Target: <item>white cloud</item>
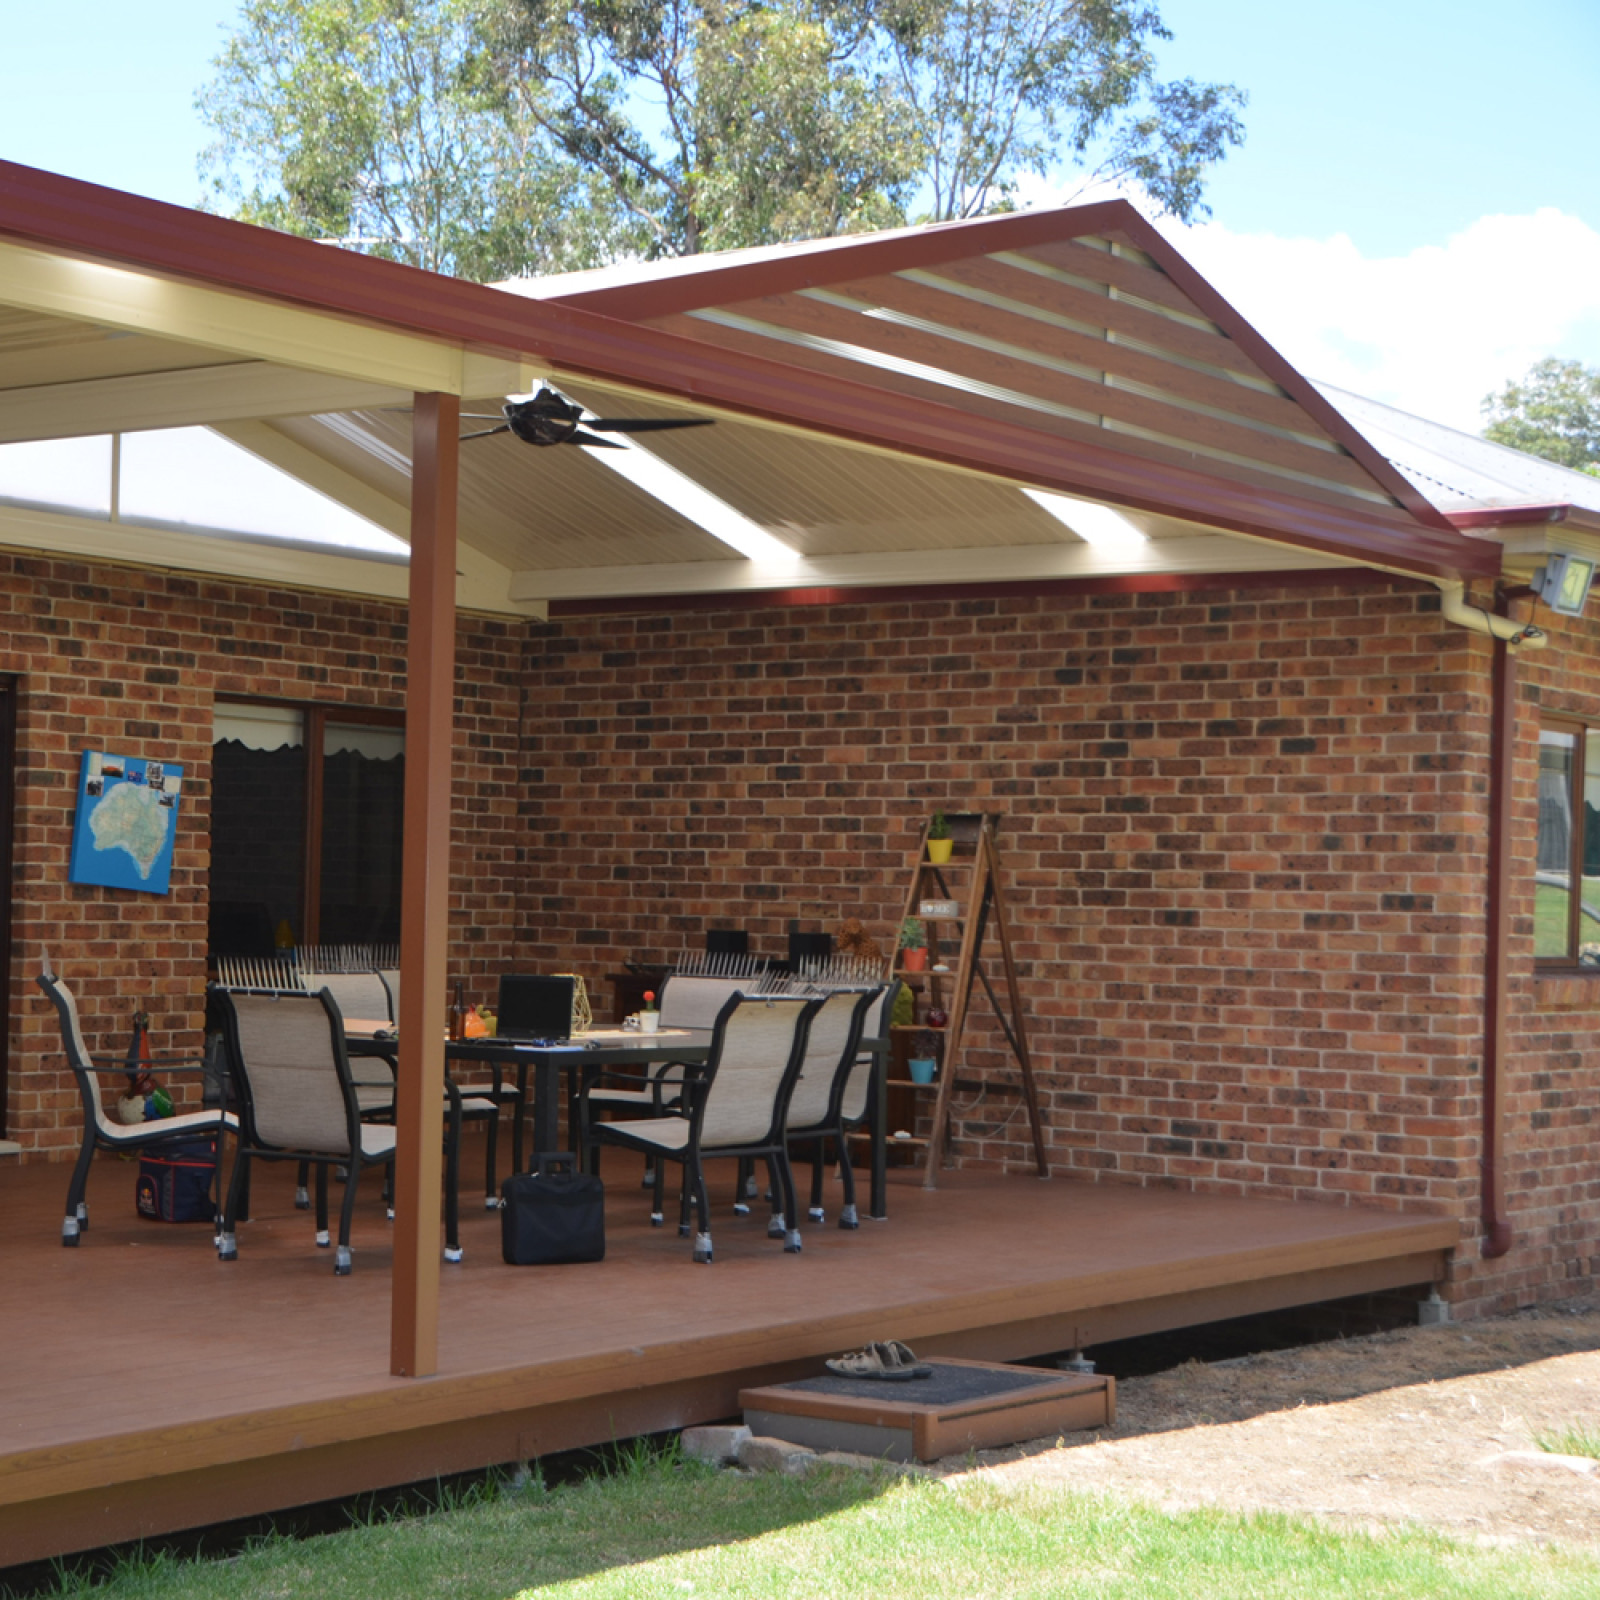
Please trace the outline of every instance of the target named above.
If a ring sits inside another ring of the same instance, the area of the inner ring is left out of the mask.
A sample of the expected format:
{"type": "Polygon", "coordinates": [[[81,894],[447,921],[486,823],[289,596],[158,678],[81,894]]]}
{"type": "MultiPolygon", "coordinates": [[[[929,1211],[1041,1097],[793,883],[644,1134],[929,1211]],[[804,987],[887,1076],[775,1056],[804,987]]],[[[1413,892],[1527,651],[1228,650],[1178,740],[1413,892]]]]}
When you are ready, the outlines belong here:
{"type": "Polygon", "coordinates": [[[1369,259],[1342,233],[1323,240],[1237,234],[1214,222],[1191,228],[1167,220],[1159,225],[1184,254],[1291,363],[1308,375],[1446,424],[1474,433],[1481,425],[1480,400],[1548,355],[1600,362],[1600,234],[1576,217],[1542,208],[1528,216],[1484,216],[1440,245],[1427,245],[1400,257],[1369,259]]]}
{"type": "MultiPolygon", "coordinates": [[[[1168,218],[1156,223],[1177,248],[1297,369],[1310,376],[1456,428],[1476,433],[1482,425],[1480,400],[1549,355],[1600,365],[1600,233],[1576,216],[1545,207],[1524,216],[1484,215],[1440,245],[1427,245],[1395,258],[1367,258],[1344,233],[1320,239],[1237,233],[1217,221],[1189,227],[1168,218]]],[[[1041,186],[1024,196],[1029,205],[1062,204],[1068,194],[1041,186]]],[[[1099,190],[1074,200],[1106,198],[1099,190]]]]}

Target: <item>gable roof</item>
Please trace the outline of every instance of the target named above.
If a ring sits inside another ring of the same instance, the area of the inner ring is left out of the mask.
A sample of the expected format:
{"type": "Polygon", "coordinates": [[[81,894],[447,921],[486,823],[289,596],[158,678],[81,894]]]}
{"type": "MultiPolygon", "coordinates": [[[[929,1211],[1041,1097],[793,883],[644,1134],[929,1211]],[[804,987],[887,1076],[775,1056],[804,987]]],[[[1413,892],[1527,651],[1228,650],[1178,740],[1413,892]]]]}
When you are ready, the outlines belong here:
{"type": "MultiPolygon", "coordinates": [[[[647,403],[717,417],[725,426],[656,436],[650,447],[689,475],[718,474],[731,502],[759,520],[809,488],[821,521],[800,534],[837,555],[901,551],[933,522],[925,510],[880,535],[856,514],[880,460],[901,504],[948,502],[968,541],[967,571],[1032,572],[1035,552],[1065,537],[1015,493],[1024,484],[1139,509],[1181,533],[1243,533],[1278,548],[1242,543],[1234,570],[1314,554],[1426,574],[1459,576],[1492,570],[1494,553],[1457,532],[1123,202],[614,271],[609,282],[479,286],[0,162],[0,304],[51,322],[69,383],[10,385],[0,358],[0,408],[23,430],[37,417],[66,432],[114,426],[119,405],[147,426],[216,419],[326,480],[403,505],[408,492],[405,427],[380,409],[430,387],[475,398],[509,392],[545,374],[613,409],[647,403]],[[84,344],[85,329],[145,341],[137,371],[114,340],[84,344]],[[835,491],[846,458],[860,479],[860,496],[835,491]],[[742,483],[737,468],[758,463],[766,486],[742,483]]],[[[548,567],[568,573],[560,582],[657,585],[676,561],[678,588],[719,564],[704,534],[611,482],[578,451],[508,454],[494,441],[464,457],[463,536],[533,598],[548,567]],[[573,576],[574,553],[608,571],[604,579],[573,576]]]]}
{"type": "Polygon", "coordinates": [[[1069,439],[1162,462],[1191,465],[1226,480],[1297,492],[1328,504],[1444,528],[1437,510],[1124,200],[827,240],[502,283],[511,292],[661,329],[717,347],[773,356],[950,403],[952,395],[990,415],[1018,417],[1069,439]]]}

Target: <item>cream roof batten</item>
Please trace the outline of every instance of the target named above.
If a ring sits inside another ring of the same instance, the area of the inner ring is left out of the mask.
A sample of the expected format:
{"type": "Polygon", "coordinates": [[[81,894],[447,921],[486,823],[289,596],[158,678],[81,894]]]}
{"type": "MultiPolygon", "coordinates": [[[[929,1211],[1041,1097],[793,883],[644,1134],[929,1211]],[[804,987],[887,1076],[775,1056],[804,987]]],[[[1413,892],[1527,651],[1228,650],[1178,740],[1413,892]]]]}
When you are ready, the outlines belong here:
{"type": "Polygon", "coordinates": [[[474,359],[456,347],[302,308],[176,281],[133,270],[56,255],[0,239],[0,304],[147,334],[310,371],[417,391],[462,394],[466,380],[492,370],[495,377],[519,370],[516,362],[474,359]]]}
{"type": "Polygon", "coordinates": [[[410,403],[412,390],[314,373],[254,361],[242,363],[5,390],[0,388],[0,443],[147,430],[410,403]]]}

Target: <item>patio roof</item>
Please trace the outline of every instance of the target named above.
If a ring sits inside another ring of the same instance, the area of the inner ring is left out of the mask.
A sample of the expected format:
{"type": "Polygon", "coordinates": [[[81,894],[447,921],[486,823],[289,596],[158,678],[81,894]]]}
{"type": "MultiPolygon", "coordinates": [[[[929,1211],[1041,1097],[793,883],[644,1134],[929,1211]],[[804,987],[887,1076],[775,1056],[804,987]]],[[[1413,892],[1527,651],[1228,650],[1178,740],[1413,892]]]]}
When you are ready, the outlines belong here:
{"type": "MultiPolygon", "coordinates": [[[[651,437],[648,449],[793,551],[793,559],[750,560],[581,449],[533,450],[505,437],[468,442],[461,453],[461,605],[537,615],[548,601],[605,596],[1374,565],[1417,574],[1466,576],[1498,570],[1498,552],[1450,524],[1122,202],[498,287],[473,285],[0,162],[0,441],[204,423],[404,539],[410,511],[410,395],[443,391],[481,412],[549,377],[598,414],[714,417],[716,426],[651,437]],[[1142,536],[1113,551],[1087,542],[1020,491],[1025,485],[1124,508],[1142,536]]],[[[13,509],[0,512],[0,541],[399,597],[404,570],[362,557],[13,509]]]]}

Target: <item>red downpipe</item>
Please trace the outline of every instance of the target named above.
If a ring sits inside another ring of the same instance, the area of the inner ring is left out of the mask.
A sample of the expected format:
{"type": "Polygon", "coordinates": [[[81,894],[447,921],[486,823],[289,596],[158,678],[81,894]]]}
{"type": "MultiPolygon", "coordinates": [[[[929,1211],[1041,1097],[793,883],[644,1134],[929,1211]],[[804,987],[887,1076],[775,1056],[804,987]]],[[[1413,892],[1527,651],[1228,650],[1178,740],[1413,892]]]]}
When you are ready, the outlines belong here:
{"type": "MultiPolygon", "coordinates": [[[[1504,1164],[1505,1098],[1502,1068],[1506,1052],[1507,973],[1509,947],[1510,850],[1518,677],[1515,652],[1503,640],[1492,641],[1491,708],[1484,1027],[1482,1092],[1481,1186],[1482,1258],[1491,1259],[1506,1255],[1512,1244],[1511,1224],[1506,1214],[1504,1164]]],[[[1504,596],[1497,596],[1496,612],[1503,616],[1508,611],[1504,596]]]]}

